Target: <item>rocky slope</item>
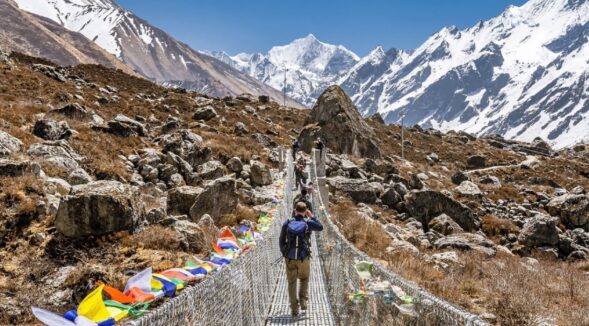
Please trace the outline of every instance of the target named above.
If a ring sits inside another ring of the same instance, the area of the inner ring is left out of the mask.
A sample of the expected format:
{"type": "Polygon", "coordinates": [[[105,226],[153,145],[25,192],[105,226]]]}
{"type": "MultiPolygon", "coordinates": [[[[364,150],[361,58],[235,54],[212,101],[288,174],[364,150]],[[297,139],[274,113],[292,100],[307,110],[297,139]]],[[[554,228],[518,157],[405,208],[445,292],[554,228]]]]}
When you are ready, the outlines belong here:
{"type": "Polygon", "coordinates": [[[63,65],[72,65],[81,63],[94,64],[99,64],[109,67],[118,68],[132,74],[132,69],[121,62],[113,55],[105,51],[82,35],[68,30],[48,19],[20,10],[12,0],[0,0],[0,14],[3,18],[0,22],[0,47],[6,50],[26,53],[36,56],[41,56],[63,65]]]}
{"type": "MultiPolygon", "coordinates": [[[[281,93],[271,87],[234,69],[220,61],[199,53],[186,45],[110,0],[77,0],[73,1],[55,0],[46,1],[14,0],[20,9],[41,16],[66,29],[83,35],[142,75],[159,83],[186,88],[219,97],[249,93],[257,95],[268,95],[276,99],[282,99],[281,93]]],[[[20,36],[26,38],[31,36],[32,31],[25,30],[20,36]]],[[[289,100],[292,107],[299,104],[289,100]]]]}

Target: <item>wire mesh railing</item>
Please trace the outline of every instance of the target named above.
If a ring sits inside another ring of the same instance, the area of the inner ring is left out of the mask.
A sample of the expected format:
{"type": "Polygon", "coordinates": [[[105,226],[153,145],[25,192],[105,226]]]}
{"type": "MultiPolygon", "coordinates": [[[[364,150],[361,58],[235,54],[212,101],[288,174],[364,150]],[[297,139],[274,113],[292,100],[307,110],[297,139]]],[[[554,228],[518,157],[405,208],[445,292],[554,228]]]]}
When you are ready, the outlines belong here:
{"type": "Polygon", "coordinates": [[[325,176],[324,171],[318,171],[317,159],[325,160],[316,150],[313,154],[310,170],[310,180],[320,188],[312,194],[313,205],[318,213],[324,226],[324,230],[318,234],[317,242],[319,255],[323,262],[323,266],[332,309],[339,325],[488,325],[477,316],[461,309],[437,297],[389,270],[358,249],[345,238],[335,223],[328,210],[328,203],[324,203],[321,194],[327,189],[321,189],[325,183],[318,175],[325,176]],[[382,289],[366,294],[366,300],[351,300],[350,296],[364,288],[365,282],[355,268],[358,262],[369,262],[372,266],[372,281],[380,283],[382,289]],[[399,288],[407,295],[404,299],[411,303],[407,304],[395,297],[399,293],[390,290],[394,287],[399,288]]]}
{"type": "Polygon", "coordinates": [[[269,230],[264,235],[248,253],[240,256],[231,264],[225,267],[201,282],[184,290],[176,297],[164,303],[137,319],[128,321],[126,325],[130,326],[187,325],[264,325],[272,303],[273,294],[280,270],[277,263],[282,262],[278,241],[282,220],[287,216],[292,208],[292,190],[294,177],[292,169],[286,169],[284,186],[285,192],[281,204],[269,230]]]}

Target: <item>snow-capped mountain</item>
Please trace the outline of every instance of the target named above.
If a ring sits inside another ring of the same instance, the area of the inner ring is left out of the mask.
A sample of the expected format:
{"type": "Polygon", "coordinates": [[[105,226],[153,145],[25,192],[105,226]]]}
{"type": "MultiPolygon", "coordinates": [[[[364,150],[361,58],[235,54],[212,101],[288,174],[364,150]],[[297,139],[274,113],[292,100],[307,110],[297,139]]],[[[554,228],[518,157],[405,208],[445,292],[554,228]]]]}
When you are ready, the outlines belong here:
{"type": "Polygon", "coordinates": [[[425,43],[410,54],[403,54],[392,60],[387,70],[366,83],[356,81],[357,76],[352,74],[340,82],[351,95],[365,117],[379,111],[387,123],[400,122],[400,112],[406,111],[406,123],[447,130],[454,129],[479,134],[497,133],[512,138],[529,141],[539,136],[561,147],[589,139],[589,82],[589,0],[531,0],[521,7],[511,6],[499,16],[464,30],[453,27],[443,29],[429,38],[425,43]]]}
{"type": "MultiPolygon", "coordinates": [[[[72,31],[81,33],[107,51],[112,54],[144,76],[161,83],[190,85],[195,86],[194,90],[204,92],[215,96],[236,95],[244,92],[269,95],[277,100],[282,98],[282,93],[265,84],[232,68],[228,65],[209,56],[201,54],[157,28],[110,0],[14,0],[21,9],[46,18],[72,31]]],[[[298,106],[297,102],[289,101],[291,105],[298,106]]]]}
{"type": "Polygon", "coordinates": [[[232,57],[223,52],[215,52],[210,54],[249,75],[277,89],[283,89],[286,71],[287,95],[308,106],[312,106],[316,99],[325,88],[336,81],[344,74],[348,72],[360,59],[357,55],[340,45],[332,45],[321,42],[311,34],[303,38],[298,39],[287,45],[274,47],[266,54],[257,53],[253,54],[242,53],[232,57]]]}

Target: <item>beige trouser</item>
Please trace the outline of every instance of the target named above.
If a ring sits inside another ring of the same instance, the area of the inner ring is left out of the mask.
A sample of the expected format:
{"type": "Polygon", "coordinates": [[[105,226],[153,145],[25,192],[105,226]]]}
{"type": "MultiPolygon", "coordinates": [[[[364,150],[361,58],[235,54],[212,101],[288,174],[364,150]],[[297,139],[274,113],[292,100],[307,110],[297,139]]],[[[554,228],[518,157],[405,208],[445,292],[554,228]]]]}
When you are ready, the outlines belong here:
{"type": "Polygon", "coordinates": [[[308,288],[310,273],[310,260],[308,257],[303,260],[286,260],[286,266],[288,285],[288,291],[290,302],[292,312],[298,312],[299,303],[301,307],[306,307],[308,299],[308,288]],[[300,280],[300,286],[297,299],[297,279],[300,280]]]}

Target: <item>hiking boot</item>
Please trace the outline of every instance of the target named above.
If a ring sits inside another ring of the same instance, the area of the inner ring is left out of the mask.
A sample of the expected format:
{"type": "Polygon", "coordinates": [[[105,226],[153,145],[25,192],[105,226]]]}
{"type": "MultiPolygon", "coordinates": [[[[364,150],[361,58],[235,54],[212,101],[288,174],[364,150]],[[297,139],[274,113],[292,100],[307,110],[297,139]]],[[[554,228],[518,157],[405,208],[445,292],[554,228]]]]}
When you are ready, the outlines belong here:
{"type": "Polygon", "coordinates": [[[305,302],[303,303],[302,301],[300,305],[301,310],[306,311],[307,309],[307,303],[305,302]]]}

